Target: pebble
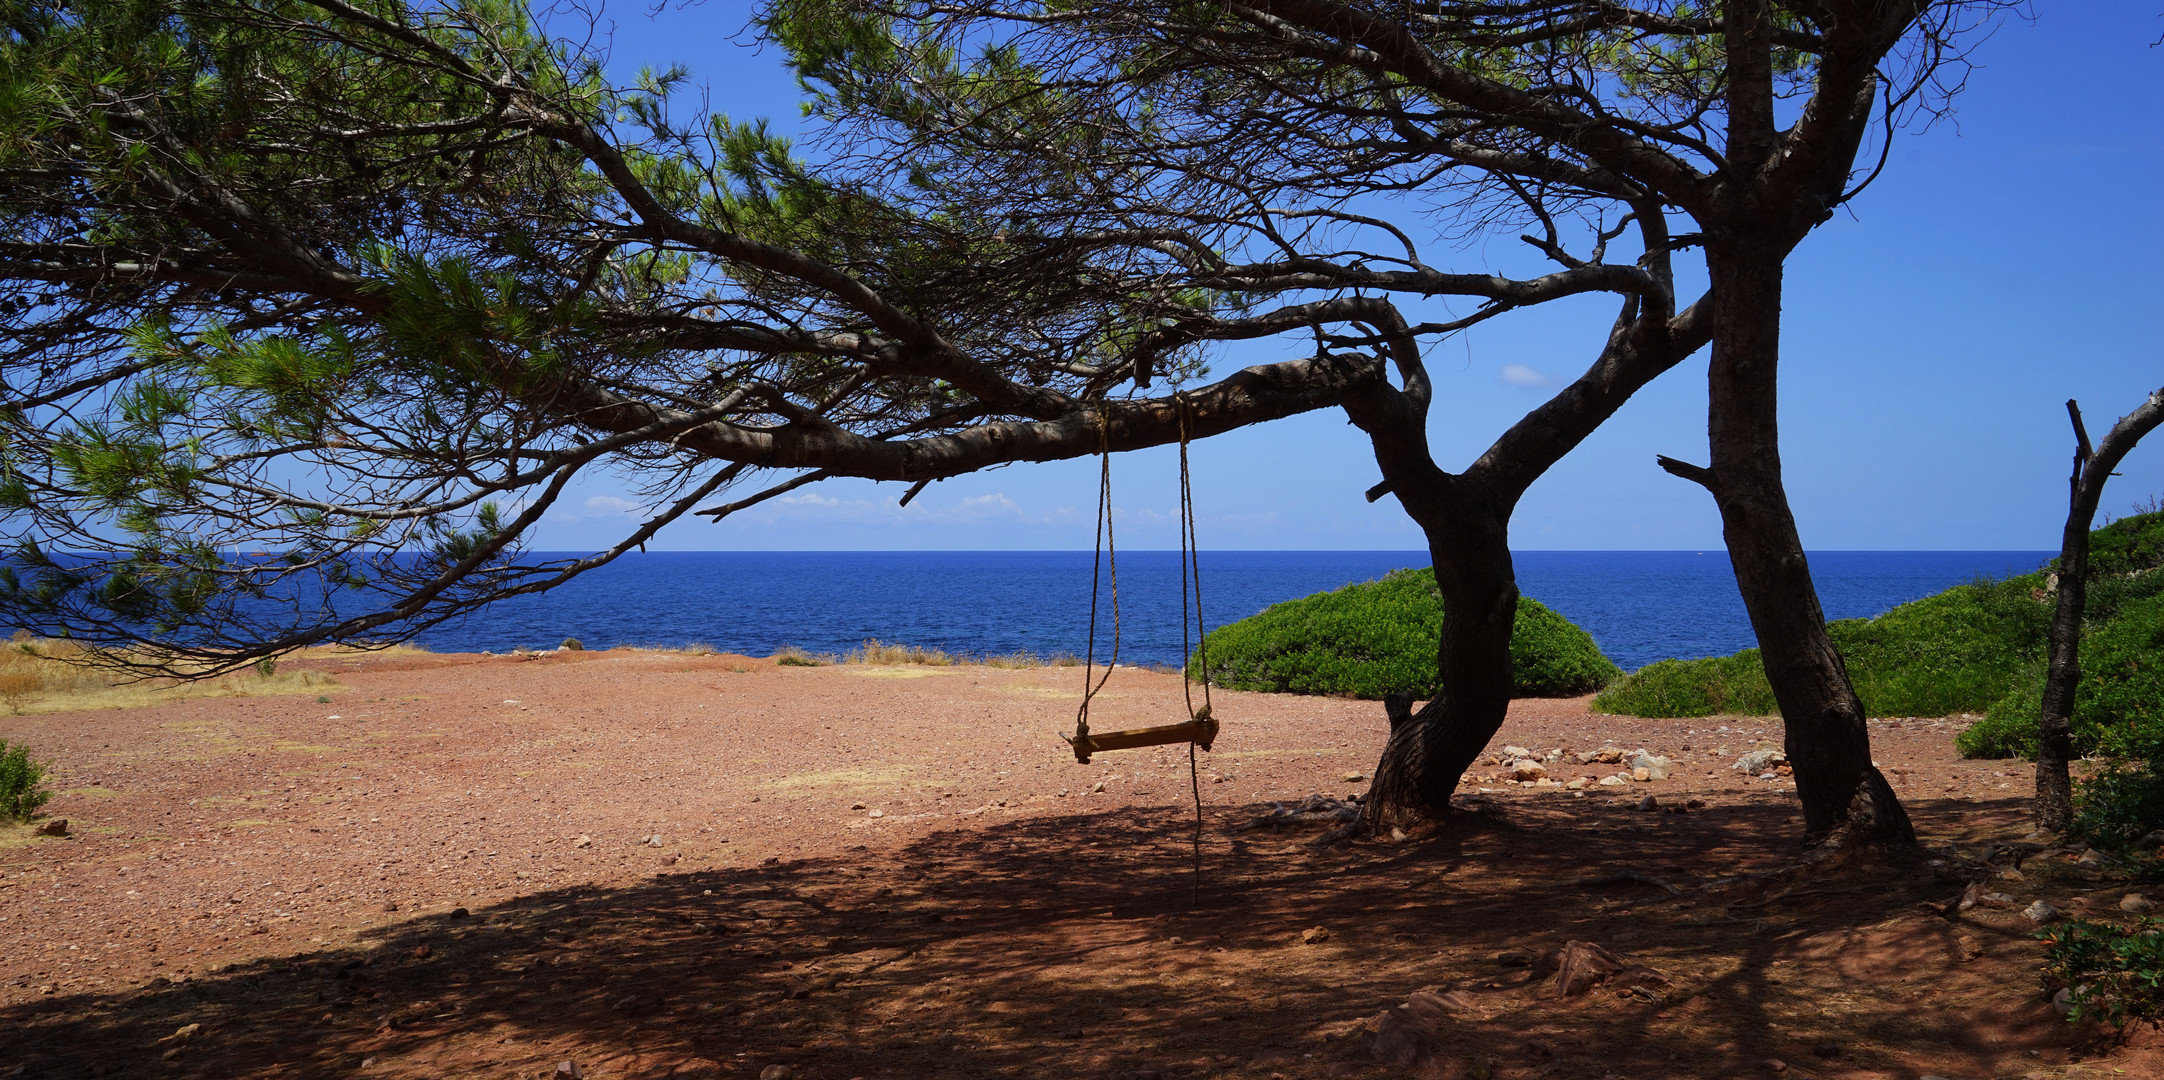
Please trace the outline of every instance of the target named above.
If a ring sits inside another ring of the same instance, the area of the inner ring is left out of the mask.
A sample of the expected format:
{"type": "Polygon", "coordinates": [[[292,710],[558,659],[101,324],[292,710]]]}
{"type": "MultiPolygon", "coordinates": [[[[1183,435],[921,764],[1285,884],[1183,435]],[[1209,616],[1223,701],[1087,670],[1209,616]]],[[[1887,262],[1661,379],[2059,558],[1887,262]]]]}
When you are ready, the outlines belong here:
{"type": "Polygon", "coordinates": [[[2100,852],[2092,848],[2083,852],[2076,861],[2076,865],[2082,869],[2095,870],[2104,869],[2106,857],[2100,852]]]}
{"type": "Polygon", "coordinates": [[[2129,893],[2122,897],[2118,904],[2119,910],[2139,914],[2144,914],[2156,910],[2157,904],[2140,893],[2129,893]]]}
{"type": "Polygon", "coordinates": [[[36,834],[41,836],[64,837],[69,835],[69,819],[56,819],[43,824],[36,830],[36,834]]]}
{"type": "Polygon", "coordinates": [[[558,1063],[552,1073],[553,1080],[584,1080],[584,1073],[581,1067],[571,1060],[565,1060],[558,1063]]]}
{"type": "Polygon", "coordinates": [[[2023,915],[2034,923],[2041,925],[2051,922],[2062,916],[2062,912],[2047,901],[2039,899],[2023,910],[2023,915]]]}
{"type": "Polygon", "coordinates": [[[1355,771],[1345,773],[1343,777],[1344,782],[1352,783],[1363,782],[1369,779],[1365,773],[1355,771]]]}
{"type": "Polygon", "coordinates": [[[1636,809],[1640,811],[1652,811],[1660,809],[1660,804],[1655,796],[1649,794],[1640,798],[1636,805],[1636,809]]]}
{"type": "Polygon", "coordinates": [[[662,836],[658,834],[655,834],[645,837],[643,842],[649,847],[659,848],[665,845],[662,836]]]}
{"type": "Polygon", "coordinates": [[[1613,775],[1602,778],[1598,782],[1599,786],[1606,787],[1617,787],[1626,786],[1630,781],[1622,775],[1613,775]]]}
{"type": "Polygon", "coordinates": [[[1762,749],[1745,753],[1731,766],[1732,770],[1754,774],[1760,773],[1787,761],[1786,755],[1782,751],[1770,749],[1762,749]]]}
{"type": "Polygon", "coordinates": [[[1301,933],[1301,940],[1303,944],[1315,944],[1327,941],[1331,936],[1330,930],[1324,927],[1317,926],[1306,930],[1301,933]]]}
{"type": "Polygon", "coordinates": [[[1520,746],[1506,745],[1501,752],[1506,759],[1513,760],[1535,756],[1532,750],[1520,746]]]}
{"type": "Polygon", "coordinates": [[[1528,757],[1514,760],[1511,764],[1510,780],[1522,782],[1538,781],[1547,778],[1547,773],[1543,764],[1528,757]]]}
{"type": "Polygon", "coordinates": [[[582,849],[589,848],[593,842],[591,836],[582,834],[573,841],[573,847],[577,849],[582,849]]]}
{"type": "Polygon", "coordinates": [[[867,805],[861,802],[856,802],[851,805],[850,809],[853,811],[859,811],[867,809],[867,805]]]}
{"type": "Polygon", "coordinates": [[[796,1073],[791,1066],[784,1064],[776,1064],[765,1067],[759,1074],[759,1080],[794,1080],[796,1073]]]}
{"type": "Polygon", "coordinates": [[[882,809],[873,809],[869,811],[867,816],[875,819],[884,817],[886,812],[882,809]]]}

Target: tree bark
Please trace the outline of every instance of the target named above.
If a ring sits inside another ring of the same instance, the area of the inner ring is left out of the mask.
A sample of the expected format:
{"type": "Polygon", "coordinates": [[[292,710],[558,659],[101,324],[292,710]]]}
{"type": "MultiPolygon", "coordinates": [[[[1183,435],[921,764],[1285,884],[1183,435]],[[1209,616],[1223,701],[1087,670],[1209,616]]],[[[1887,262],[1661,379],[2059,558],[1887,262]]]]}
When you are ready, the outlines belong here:
{"type": "Polygon", "coordinates": [[[1914,844],[1913,826],[1887,782],[1872,763],[1864,711],[1829,635],[1781,477],[1776,397],[1784,245],[1771,238],[1731,235],[1707,247],[1714,306],[1709,381],[1710,471],[1663,460],[1663,465],[1710,488],[1722,514],[1724,535],[1740,590],[1759,643],[1769,681],[1785,722],[1785,745],[1805,814],[1805,845],[1865,843],[1914,844]]]}
{"type": "Polygon", "coordinates": [[[2090,531],[2105,483],[2122,457],[2164,419],[2164,389],[2159,390],[2140,408],[2120,420],[2093,451],[2075,400],[2066,403],[2077,441],[2070,486],[2070,506],[2063,532],[2056,606],[2049,634],[2049,666],[2041,701],[2036,772],[2035,825],[2038,831],[2060,833],[2072,823],[2073,811],[2069,764],[2072,757],[2071,718],[2080,675],[2079,648],[2085,610],[2090,531]]]}
{"type": "Polygon", "coordinates": [[[1438,656],[1439,688],[1416,713],[1402,697],[1385,703],[1392,727],[1368,793],[1361,824],[1372,832],[1411,820],[1444,818],[1461,776],[1479,756],[1505,720],[1514,682],[1510,648],[1519,593],[1508,543],[1509,504],[1497,506],[1486,500],[1434,495],[1412,498],[1408,507],[1425,530],[1444,610],[1438,656]]]}

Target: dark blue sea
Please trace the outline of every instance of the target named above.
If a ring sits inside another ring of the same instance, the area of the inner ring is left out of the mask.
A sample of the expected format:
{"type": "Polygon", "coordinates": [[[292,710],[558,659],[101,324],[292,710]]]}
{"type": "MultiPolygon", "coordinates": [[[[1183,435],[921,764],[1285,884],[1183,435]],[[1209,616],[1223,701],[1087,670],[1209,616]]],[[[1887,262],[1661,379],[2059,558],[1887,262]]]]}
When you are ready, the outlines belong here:
{"type": "MultiPolygon", "coordinates": [[[[787,644],[813,652],[843,652],[871,638],[968,654],[1084,652],[1090,598],[1091,552],[662,552],[631,554],[547,593],[508,601],[420,635],[419,643],[441,652],[551,647],[569,635],[587,646],[708,644],[725,651],[764,656],[787,644]]],[[[1724,550],[1701,552],[1516,552],[1520,589],[1587,629],[1615,662],[1630,670],[1659,659],[1727,654],[1755,644],[1724,550]]],[[[1867,617],[1983,575],[2001,577],[2033,570],[2057,553],[1986,551],[1824,551],[1809,557],[1828,618],[1867,617]]],[[[1201,553],[1203,612],[1210,627],[1249,616],[1274,603],[1379,577],[1394,569],[1426,565],[1425,553],[1362,551],[1228,551],[1201,553]]],[[[1182,660],[1178,552],[1120,552],[1121,659],[1125,662],[1176,664],[1182,660]]],[[[1105,656],[1110,613],[1104,612],[1098,655],[1105,656]]]]}

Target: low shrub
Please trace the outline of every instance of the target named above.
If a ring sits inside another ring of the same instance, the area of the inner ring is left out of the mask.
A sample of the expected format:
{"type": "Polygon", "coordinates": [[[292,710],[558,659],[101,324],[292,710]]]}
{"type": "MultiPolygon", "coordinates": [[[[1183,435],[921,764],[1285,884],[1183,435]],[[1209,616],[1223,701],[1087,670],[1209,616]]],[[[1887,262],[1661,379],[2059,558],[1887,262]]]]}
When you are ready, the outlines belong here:
{"type": "Polygon", "coordinates": [[[1735,713],[1762,715],[1778,711],[1757,650],[1750,648],[1732,656],[1658,661],[1614,682],[1593,701],[1593,708],[1600,712],[1643,717],[1694,717],[1735,713]]]}
{"type": "Polygon", "coordinates": [[[259,676],[267,679],[275,677],[279,662],[277,657],[264,657],[256,662],[255,669],[259,676]]]}
{"type": "Polygon", "coordinates": [[[787,666],[810,667],[824,666],[824,662],[811,656],[795,646],[784,646],[773,653],[773,658],[778,666],[787,666]]]}
{"type": "Polygon", "coordinates": [[[2076,782],[2074,793],[2074,817],[2069,831],[2097,847],[2121,851],[2153,831],[2164,829],[2164,736],[2158,736],[2145,745],[2108,763],[2100,772],[2076,782]]]}
{"type": "Polygon", "coordinates": [[[585,647],[581,641],[574,637],[567,637],[561,643],[559,648],[564,651],[584,651],[585,647]]]}
{"type": "Polygon", "coordinates": [[[29,758],[26,746],[20,743],[10,746],[5,739],[0,739],[0,820],[26,821],[53,796],[45,786],[46,766],[29,758]]]}
{"type": "Polygon", "coordinates": [[[2164,934],[2153,920],[2144,918],[2129,926],[2075,919],[2042,931],[2038,936],[2049,944],[2044,960],[2046,978],[2066,984],[2072,1009],[2067,1018],[2072,1023],[2094,1017],[2119,1027],[2132,1020],[2157,1024],[2164,1015],[2164,934]]]}
{"type": "Polygon", "coordinates": [[[1956,734],[1956,748],[1966,758],[2035,758],[2039,737],[2038,724],[2046,663],[2041,657],[2024,665],[2013,681],[2011,689],[1989,708],[1983,718],[1956,734]]]}
{"type": "MultiPolygon", "coordinates": [[[[1205,640],[1210,680],[1230,689],[1379,698],[1398,691],[1425,697],[1434,692],[1443,607],[1431,569],[1396,571],[1380,579],[1273,605],[1257,615],[1214,629],[1205,640]]],[[[1574,694],[1596,689],[1621,673],[1586,632],[1535,600],[1520,598],[1512,643],[1515,691],[1526,696],[1574,694]]]]}

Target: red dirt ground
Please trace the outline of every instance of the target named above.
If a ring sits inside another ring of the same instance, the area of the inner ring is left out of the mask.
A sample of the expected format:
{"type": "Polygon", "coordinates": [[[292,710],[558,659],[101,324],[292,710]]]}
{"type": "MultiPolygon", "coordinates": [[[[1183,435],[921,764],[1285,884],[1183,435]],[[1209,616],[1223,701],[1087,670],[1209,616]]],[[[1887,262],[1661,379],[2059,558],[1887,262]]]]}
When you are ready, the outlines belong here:
{"type": "MultiPolygon", "coordinates": [[[[2040,947],[2018,909],[2037,897],[2111,918],[2126,887],[2055,855],[2005,847],[2025,832],[2025,766],[1958,760],[1950,744],[1961,719],[1873,722],[1874,746],[1927,838],[1924,856],[1799,872],[1793,789],[1727,768],[1745,749],[1780,742],[1778,722],[1753,717],[1657,722],[1592,714],[1584,699],[1518,701],[1495,746],[1648,748],[1686,763],[1673,779],[1588,795],[1474,782],[1451,830],[1402,842],[1312,847],[1319,828],[1242,830],[1270,801],[1359,791],[1386,729],[1376,703],[1218,692],[1221,740],[1202,760],[1202,877],[1196,886],[1186,754],[1160,747],[1077,764],[1052,732],[1072,727],[1078,669],[787,667],[740,657],[611,651],[529,659],[441,656],[345,662],[330,698],[234,698],[0,720],[0,732],[55,762],[64,792],[46,809],[75,835],[0,846],[0,1076],[729,1077],[1457,1078],[1978,1077],[2164,1076],[2164,1057],[2145,1033],[2121,1044],[2059,1019],[2036,976],[2040,947]],[[1572,941],[1595,942],[1640,969],[1567,999],[1522,961],[1572,941]],[[2015,908],[1937,912],[1974,879],[2016,896],[2015,908]],[[1685,815],[1633,809],[1644,794],[1707,804],[1685,815]]],[[[1100,731],[1180,718],[1178,677],[1123,669],[1092,713],[1100,731]]]]}

